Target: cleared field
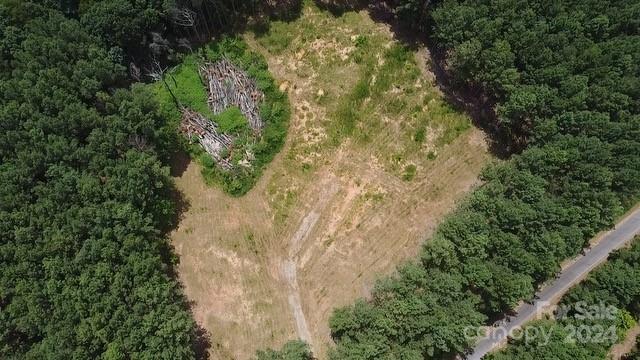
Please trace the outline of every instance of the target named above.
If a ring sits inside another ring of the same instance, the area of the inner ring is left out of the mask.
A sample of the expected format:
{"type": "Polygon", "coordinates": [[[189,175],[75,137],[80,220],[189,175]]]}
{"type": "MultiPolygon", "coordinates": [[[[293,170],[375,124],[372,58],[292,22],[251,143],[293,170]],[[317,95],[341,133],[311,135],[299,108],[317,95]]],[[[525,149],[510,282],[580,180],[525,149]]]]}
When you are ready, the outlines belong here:
{"type": "Polygon", "coordinates": [[[179,273],[189,299],[193,301],[196,320],[210,332],[212,359],[247,359],[259,348],[278,346],[290,339],[301,337],[310,342],[317,356],[323,359],[330,341],[327,321],[333,308],[350,303],[357,297],[366,296],[376,277],[391,272],[402,260],[414,258],[421,243],[456,202],[476,183],[478,173],[490,159],[482,133],[471,126],[470,119],[446,106],[423,62],[427,58],[396,43],[385,25],[373,22],[366,13],[349,13],[337,18],[308,4],[299,20],[289,23],[275,23],[265,35],[246,34],[246,40],[253,49],[265,55],[282,91],[288,91],[293,110],[287,142],[283,150],[268,167],[254,188],[246,195],[237,199],[203,183],[198,165],[191,162],[175,179],[189,206],[172,238],[180,258],[179,273]]]}

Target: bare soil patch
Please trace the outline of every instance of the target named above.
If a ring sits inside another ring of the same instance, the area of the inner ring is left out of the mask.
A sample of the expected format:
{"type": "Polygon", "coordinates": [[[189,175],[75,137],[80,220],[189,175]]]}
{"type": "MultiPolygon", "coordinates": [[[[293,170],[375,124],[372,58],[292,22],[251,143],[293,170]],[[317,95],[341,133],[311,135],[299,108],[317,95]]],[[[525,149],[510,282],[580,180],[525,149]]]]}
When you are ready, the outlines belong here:
{"type": "Polygon", "coordinates": [[[608,358],[612,360],[617,360],[621,359],[626,355],[633,351],[636,345],[637,340],[640,335],[640,325],[636,325],[627,332],[625,339],[621,342],[613,346],[608,354],[608,358]]]}

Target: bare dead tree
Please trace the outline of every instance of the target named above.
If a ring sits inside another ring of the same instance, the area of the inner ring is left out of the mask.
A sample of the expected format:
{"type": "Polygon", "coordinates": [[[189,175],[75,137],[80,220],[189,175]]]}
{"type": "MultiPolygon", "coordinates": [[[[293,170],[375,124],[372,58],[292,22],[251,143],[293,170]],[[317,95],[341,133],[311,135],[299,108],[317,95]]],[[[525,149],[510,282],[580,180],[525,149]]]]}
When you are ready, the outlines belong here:
{"type": "Polygon", "coordinates": [[[174,24],[184,27],[193,27],[196,22],[196,13],[188,8],[174,8],[172,11],[171,18],[174,24]]]}
{"type": "Polygon", "coordinates": [[[192,29],[194,30],[198,39],[202,39],[196,25],[197,21],[197,14],[192,10],[185,7],[180,8],[174,8],[171,13],[171,19],[174,24],[180,27],[192,29]]]}
{"type": "MultiPolygon", "coordinates": [[[[170,94],[172,98],[178,109],[182,108],[181,104],[171,89],[169,85],[166,80],[166,76],[168,67],[163,67],[159,60],[154,56],[151,62],[150,66],[147,70],[147,75],[155,81],[162,81],[165,87],[170,94]]],[[[177,85],[176,81],[171,77],[175,85],[177,85]]]]}
{"type": "Polygon", "coordinates": [[[141,71],[139,67],[133,62],[130,62],[129,67],[129,71],[130,75],[135,81],[140,82],[141,80],[141,71]]]}
{"type": "Polygon", "coordinates": [[[192,48],[191,44],[188,39],[184,38],[181,38],[177,39],[176,43],[178,47],[188,50],[189,52],[193,52],[193,48],[192,48]]]}
{"type": "Polygon", "coordinates": [[[165,67],[162,67],[162,66],[158,60],[154,57],[150,65],[147,69],[147,75],[153,79],[155,81],[160,81],[164,79],[164,74],[167,70],[169,68],[165,67]]]}

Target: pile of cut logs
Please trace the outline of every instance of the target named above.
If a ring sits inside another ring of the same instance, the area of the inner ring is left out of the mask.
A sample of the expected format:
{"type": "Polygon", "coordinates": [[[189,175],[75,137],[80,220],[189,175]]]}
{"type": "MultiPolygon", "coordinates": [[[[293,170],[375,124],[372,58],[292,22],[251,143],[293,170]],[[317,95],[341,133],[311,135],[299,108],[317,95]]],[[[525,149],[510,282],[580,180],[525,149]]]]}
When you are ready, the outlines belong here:
{"type": "MultiPolygon", "coordinates": [[[[264,100],[264,95],[257,87],[254,81],[243,71],[226,59],[223,59],[215,63],[208,63],[200,68],[200,73],[208,88],[209,95],[208,104],[214,114],[219,114],[231,106],[237,106],[246,118],[251,128],[256,132],[260,132],[264,125],[259,113],[259,104],[264,100]]],[[[217,124],[199,113],[186,108],[182,108],[182,115],[181,130],[191,142],[198,141],[207,153],[211,155],[214,159],[223,169],[228,170],[233,166],[229,160],[234,141],[234,137],[221,132],[217,124]]]]}
{"type": "Polygon", "coordinates": [[[262,130],[264,124],[260,116],[259,105],[264,100],[264,95],[257,87],[255,81],[250,78],[246,73],[233,64],[227,59],[223,59],[214,63],[208,63],[200,67],[200,72],[202,77],[207,84],[209,93],[208,103],[214,114],[218,114],[222,112],[230,106],[237,106],[241,112],[247,119],[250,126],[256,132],[262,130]]]}
{"type": "Polygon", "coordinates": [[[233,138],[226,134],[220,132],[216,124],[199,113],[185,108],[182,108],[182,114],[181,131],[187,136],[190,141],[194,141],[194,135],[201,145],[215,160],[222,168],[229,170],[232,166],[227,157],[233,144],[233,138]]]}

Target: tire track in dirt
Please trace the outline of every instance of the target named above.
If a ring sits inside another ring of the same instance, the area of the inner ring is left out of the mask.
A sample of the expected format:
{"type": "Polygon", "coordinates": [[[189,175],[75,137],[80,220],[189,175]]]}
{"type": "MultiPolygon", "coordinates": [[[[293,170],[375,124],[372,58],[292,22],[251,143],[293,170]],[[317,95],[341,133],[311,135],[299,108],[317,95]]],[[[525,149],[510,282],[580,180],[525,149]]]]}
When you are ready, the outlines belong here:
{"type": "Polygon", "coordinates": [[[297,277],[297,272],[300,250],[304,242],[312,231],[330,199],[338,192],[339,188],[337,181],[334,177],[330,177],[322,187],[323,189],[315,206],[302,220],[299,227],[289,241],[289,251],[288,258],[283,261],[281,267],[282,274],[287,284],[288,296],[288,302],[296,324],[296,329],[298,337],[309,344],[313,352],[314,347],[313,338],[309,330],[303,308],[297,277]]]}

